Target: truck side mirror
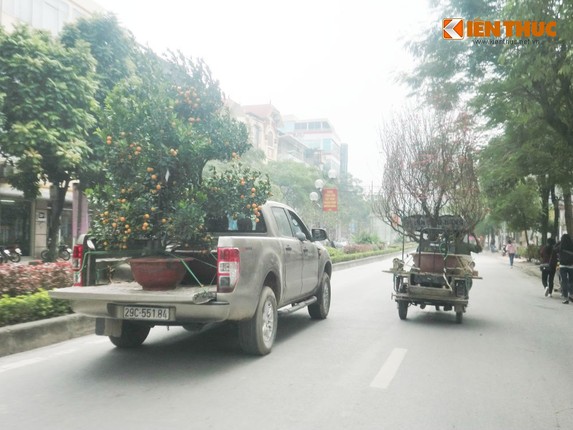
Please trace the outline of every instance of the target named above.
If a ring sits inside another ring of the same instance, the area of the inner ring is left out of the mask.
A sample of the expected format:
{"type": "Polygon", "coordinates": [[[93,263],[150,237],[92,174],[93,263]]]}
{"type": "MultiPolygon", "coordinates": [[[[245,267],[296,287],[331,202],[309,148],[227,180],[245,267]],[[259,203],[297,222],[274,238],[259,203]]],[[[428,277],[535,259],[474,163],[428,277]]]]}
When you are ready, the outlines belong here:
{"type": "Polygon", "coordinates": [[[312,231],[312,240],[315,241],[321,241],[328,240],[328,238],[326,230],[321,228],[313,228],[312,231]]]}

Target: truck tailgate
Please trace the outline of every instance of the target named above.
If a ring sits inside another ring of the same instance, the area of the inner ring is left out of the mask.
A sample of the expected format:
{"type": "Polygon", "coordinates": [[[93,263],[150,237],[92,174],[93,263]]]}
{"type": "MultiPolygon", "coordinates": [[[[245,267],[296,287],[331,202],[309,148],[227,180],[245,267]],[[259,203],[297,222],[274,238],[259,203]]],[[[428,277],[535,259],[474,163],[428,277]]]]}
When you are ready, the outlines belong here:
{"type": "Polygon", "coordinates": [[[153,291],[143,290],[141,286],[133,281],[129,283],[120,283],[97,286],[70,287],[52,290],[48,294],[53,298],[71,300],[105,300],[127,302],[150,303],[170,303],[174,302],[185,303],[204,303],[204,297],[205,293],[209,293],[214,297],[216,290],[216,286],[208,287],[178,287],[172,290],[153,291]]]}
{"type": "Polygon", "coordinates": [[[180,286],[175,289],[166,291],[144,291],[139,284],[132,282],[97,286],[75,287],[62,288],[49,291],[49,295],[55,299],[70,300],[74,311],[88,315],[107,318],[121,318],[121,310],[123,306],[144,306],[163,307],[170,310],[170,316],[169,321],[182,323],[189,322],[210,322],[226,320],[229,313],[229,302],[216,301],[216,286],[194,287],[180,286]]]}

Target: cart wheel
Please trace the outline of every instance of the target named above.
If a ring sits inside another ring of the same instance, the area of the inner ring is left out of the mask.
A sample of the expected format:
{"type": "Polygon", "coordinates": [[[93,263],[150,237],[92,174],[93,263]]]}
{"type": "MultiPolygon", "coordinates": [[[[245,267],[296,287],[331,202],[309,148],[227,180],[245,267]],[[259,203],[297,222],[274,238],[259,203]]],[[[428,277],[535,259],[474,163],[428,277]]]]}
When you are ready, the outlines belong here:
{"type": "Polygon", "coordinates": [[[456,312],[456,323],[461,324],[463,320],[463,311],[460,311],[456,312]]]}
{"type": "Polygon", "coordinates": [[[405,320],[406,320],[408,311],[408,302],[406,301],[398,301],[398,311],[400,319],[405,320]]]}

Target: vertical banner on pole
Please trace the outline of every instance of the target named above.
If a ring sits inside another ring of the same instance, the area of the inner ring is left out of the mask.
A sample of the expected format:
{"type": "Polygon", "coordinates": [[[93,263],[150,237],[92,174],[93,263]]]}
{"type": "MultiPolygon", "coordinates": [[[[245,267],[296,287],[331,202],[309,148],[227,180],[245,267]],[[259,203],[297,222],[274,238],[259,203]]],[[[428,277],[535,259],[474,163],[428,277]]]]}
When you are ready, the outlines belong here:
{"type": "Polygon", "coordinates": [[[324,212],[336,212],[338,209],[338,190],[335,188],[324,188],[322,191],[322,203],[323,203],[322,207],[324,212]]]}

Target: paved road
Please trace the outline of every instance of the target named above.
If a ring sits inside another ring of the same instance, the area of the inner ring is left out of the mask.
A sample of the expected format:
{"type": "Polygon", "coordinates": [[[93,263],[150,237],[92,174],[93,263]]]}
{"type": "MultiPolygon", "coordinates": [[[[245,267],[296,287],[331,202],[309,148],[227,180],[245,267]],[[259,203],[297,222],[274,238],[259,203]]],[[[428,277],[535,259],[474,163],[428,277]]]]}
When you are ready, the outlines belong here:
{"type": "Polygon", "coordinates": [[[505,259],[485,253],[477,258],[477,266],[485,280],[475,282],[468,311],[461,326],[455,323],[454,313],[411,308],[406,321],[399,320],[395,304],[390,299],[392,276],[381,272],[390,265],[389,260],[334,272],[332,312],[326,321],[311,321],[305,311],[281,318],[276,345],[269,356],[257,358],[242,355],[232,326],[223,326],[196,336],[181,329],[156,328],[139,351],[117,351],[105,338],[87,336],[35,350],[0,358],[0,420],[3,429],[96,429],[109,428],[230,429],[423,429],[501,429],[505,430],[573,429],[573,409],[571,360],[573,348],[570,332],[573,306],[562,305],[558,297],[545,298],[539,280],[516,269],[510,270],[505,259]]]}

